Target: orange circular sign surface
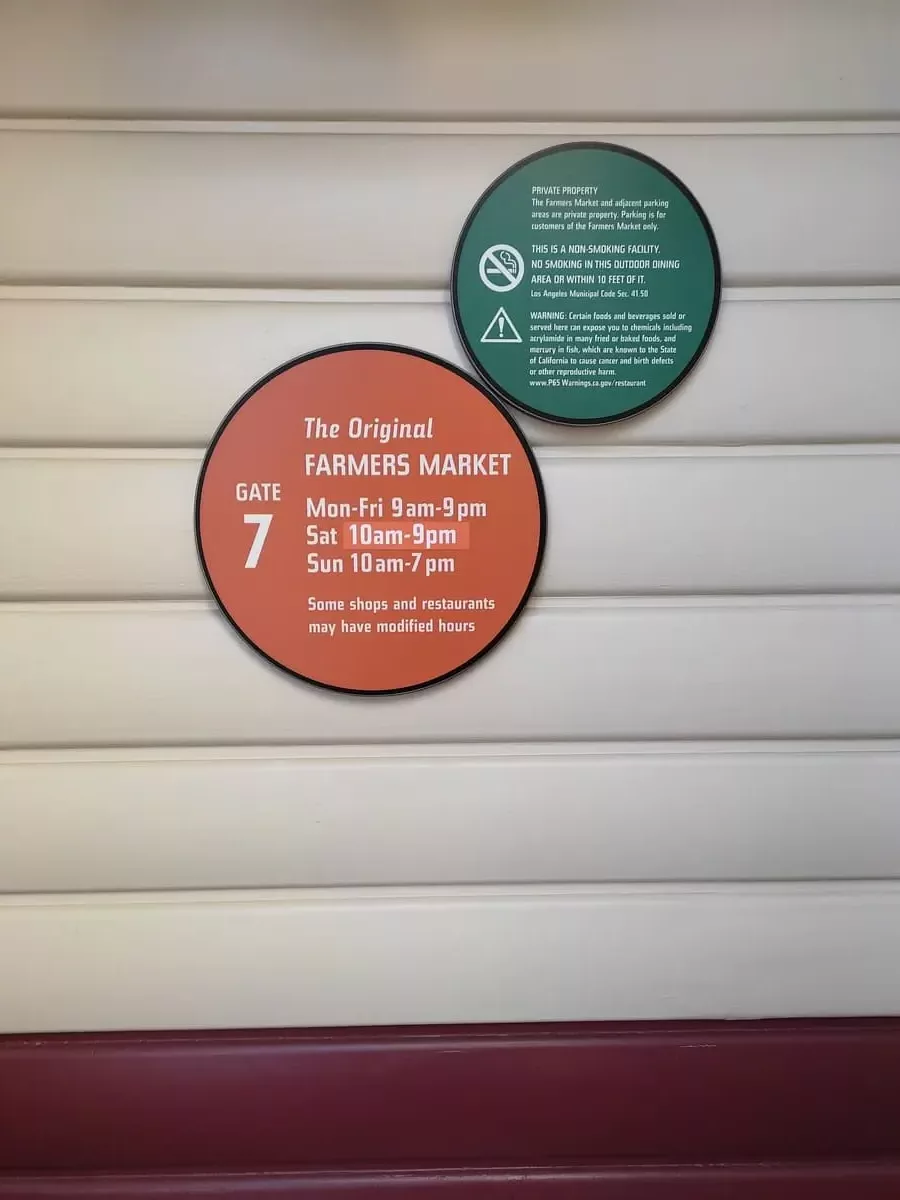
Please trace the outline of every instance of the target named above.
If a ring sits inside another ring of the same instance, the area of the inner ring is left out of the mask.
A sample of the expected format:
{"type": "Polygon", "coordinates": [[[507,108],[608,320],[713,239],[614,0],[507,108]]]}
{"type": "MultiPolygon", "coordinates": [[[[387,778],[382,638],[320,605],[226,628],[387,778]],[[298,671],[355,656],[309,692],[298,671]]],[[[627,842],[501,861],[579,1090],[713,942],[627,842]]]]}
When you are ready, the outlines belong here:
{"type": "Polygon", "coordinates": [[[288,363],[254,386],[225,418],[205,458],[197,490],[196,527],[201,562],[217,602],[242,636],[274,664],[305,680],[344,692],[389,693],[425,686],[455,673],[485,653],[517,618],[534,583],[542,556],[545,526],[544,496],[532,454],[511,418],[485,390],[455,368],[420,352],[391,346],[359,345],[327,349],[288,363]]]}

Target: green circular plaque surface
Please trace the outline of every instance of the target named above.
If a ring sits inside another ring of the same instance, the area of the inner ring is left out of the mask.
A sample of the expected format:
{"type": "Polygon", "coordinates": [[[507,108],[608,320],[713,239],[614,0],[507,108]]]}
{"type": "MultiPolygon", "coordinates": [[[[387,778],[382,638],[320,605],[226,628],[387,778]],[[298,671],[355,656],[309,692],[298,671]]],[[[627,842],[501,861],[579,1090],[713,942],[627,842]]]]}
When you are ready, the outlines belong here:
{"type": "Polygon", "coordinates": [[[699,204],[681,182],[660,164],[631,150],[601,143],[572,143],[545,150],[520,161],[499,178],[478,201],[461,234],[453,264],[452,299],[456,326],[470,360],[489,387],[512,404],[537,416],[561,423],[602,423],[629,416],[653,404],[671,391],[697,362],[712,332],[720,297],[720,264],[713,231],[699,204]]]}

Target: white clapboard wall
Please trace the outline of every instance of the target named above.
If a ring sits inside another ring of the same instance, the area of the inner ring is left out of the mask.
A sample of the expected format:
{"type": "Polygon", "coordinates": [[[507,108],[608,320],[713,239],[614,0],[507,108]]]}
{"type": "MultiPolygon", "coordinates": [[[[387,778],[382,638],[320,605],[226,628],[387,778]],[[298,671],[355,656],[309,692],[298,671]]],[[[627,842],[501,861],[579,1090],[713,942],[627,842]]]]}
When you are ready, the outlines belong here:
{"type": "Polygon", "coordinates": [[[30,1031],[900,1013],[900,7],[889,0],[647,0],[639,5],[560,0],[555,5],[470,0],[0,0],[0,962],[0,1031],[30,1031]],[[492,655],[446,684],[399,698],[344,698],[291,681],[250,652],[208,601],[195,556],[191,503],[204,448],[222,417],[245,388],[283,361],[319,346],[357,340],[405,343],[462,363],[445,293],[454,241],[473,201],[501,170],[538,147],[581,138],[635,146],[680,174],[710,215],[722,252],[724,289],[719,325],[699,366],[664,403],[618,426],[574,430],[523,419],[547,486],[549,531],[544,573],[523,617],[492,655]]]}

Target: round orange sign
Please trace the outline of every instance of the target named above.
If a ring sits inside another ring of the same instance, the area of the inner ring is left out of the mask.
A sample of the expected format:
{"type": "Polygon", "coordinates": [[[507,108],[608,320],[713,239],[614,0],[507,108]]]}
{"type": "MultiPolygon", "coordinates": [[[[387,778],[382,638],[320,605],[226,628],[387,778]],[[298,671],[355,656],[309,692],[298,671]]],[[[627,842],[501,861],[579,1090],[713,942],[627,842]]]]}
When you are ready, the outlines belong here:
{"type": "Polygon", "coordinates": [[[344,692],[391,693],[422,687],[454,674],[490,650],[521,612],[539,571],[545,535],[544,497],[534,458],[515,424],[488,392],[454,367],[421,352],[393,346],[361,344],[325,349],[285,364],[250,389],[224,420],[204,460],[197,491],[195,520],[201,563],[215,598],[238,632],[272,663],[307,681],[344,692]]]}

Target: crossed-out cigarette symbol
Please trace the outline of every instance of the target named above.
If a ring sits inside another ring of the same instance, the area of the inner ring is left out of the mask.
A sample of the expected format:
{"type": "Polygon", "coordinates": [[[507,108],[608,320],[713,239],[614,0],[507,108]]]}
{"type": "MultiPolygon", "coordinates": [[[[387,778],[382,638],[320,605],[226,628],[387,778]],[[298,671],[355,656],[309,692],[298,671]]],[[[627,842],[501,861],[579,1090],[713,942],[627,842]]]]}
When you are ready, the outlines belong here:
{"type": "Polygon", "coordinates": [[[510,291],[521,283],[524,273],[524,261],[519,251],[513,246],[506,244],[497,244],[490,247],[483,253],[479,262],[479,274],[484,285],[493,291],[500,292],[510,291]]]}

